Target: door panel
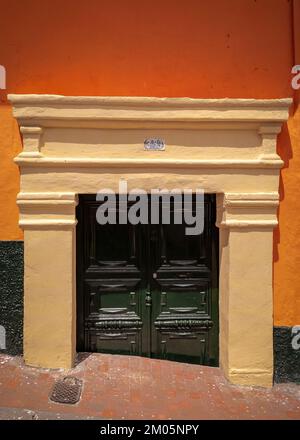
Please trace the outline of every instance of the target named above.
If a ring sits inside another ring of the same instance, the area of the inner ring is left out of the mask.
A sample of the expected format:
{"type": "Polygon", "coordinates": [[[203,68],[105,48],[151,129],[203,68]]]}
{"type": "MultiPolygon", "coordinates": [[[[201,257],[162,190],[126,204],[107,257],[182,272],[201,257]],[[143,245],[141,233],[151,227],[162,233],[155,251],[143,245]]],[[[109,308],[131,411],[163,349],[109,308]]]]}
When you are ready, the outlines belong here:
{"type": "Polygon", "coordinates": [[[217,344],[217,338],[213,338],[212,328],[218,324],[212,317],[212,308],[218,305],[213,303],[213,265],[214,256],[213,249],[215,245],[212,235],[212,230],[214,219],[214,206],[212,197],[206,195],[205,199],[204,210],[205,215],[204,230],[202,234],[193,236],[185,234],[186,224],[158,225],[157,242],[152,243],[152,254],[156,256],[151,284],[151,288],[153,304],[152,319],[152,356],[175,360],[212,365],[216,365],[215,351],[211,350],[211,344],[217,344]]]}
{"type": "Polygon", "coordinates": [[[217,231],[214,225],[215,205],[215,197],[209,195],[205,195],[205,226],[202,235],[192,236],[185,235],[185,224],[155,225],[99,225],[96,221],[96,211],[99,205],[95,200],[95,195],[81,196],[77,214],[78,219],[77,242],[77,269],[78,315],[77,320],[78,350],[149,356],[173,360],[213,365],[218,365],[218,304],[217,231]]]}
{"type": "Polygon", "coordinates": [[[143,354],[142,341],[144,323],[143,318],[143,313],[145,273],[141,231],[140,225],[99,225],[96,221],[96,211],[99,205],[95,200],[95,196],[86,196],[80,200],[80,205],[78,211],[79,233],[78,253],[78,301],[79,305],[78,316],[78,345],[80,350],[124,354],[143,354]]]}

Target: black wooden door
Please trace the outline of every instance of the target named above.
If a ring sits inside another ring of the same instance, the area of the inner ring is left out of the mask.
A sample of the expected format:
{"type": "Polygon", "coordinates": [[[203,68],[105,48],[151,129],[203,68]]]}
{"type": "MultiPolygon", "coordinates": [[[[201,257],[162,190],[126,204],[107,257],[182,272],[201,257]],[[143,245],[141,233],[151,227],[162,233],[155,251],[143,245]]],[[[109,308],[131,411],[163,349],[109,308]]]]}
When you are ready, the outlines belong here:
{"type": "Polygon", "coordinates": [[[77,210],[78,225],[77,232],[77,350],[82,351],[138,355],[209,365],[218,365],[218,236],[215,224],[215,195],[205,195],[205,214],[204,231],[201,235],[190,236],[185,234],[185,225],[171,224],[146,225],[116,224],[99,225],[96,220],[96,212],[99,205],[94,195],[82,195],[77,210]]]}

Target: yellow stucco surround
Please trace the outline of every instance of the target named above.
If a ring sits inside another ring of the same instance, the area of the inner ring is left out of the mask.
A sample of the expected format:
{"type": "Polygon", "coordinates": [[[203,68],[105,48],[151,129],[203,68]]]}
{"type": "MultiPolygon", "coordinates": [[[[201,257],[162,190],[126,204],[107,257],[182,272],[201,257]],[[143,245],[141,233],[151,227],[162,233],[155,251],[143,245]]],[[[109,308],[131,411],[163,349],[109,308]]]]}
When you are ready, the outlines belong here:
{"type": "Polygon", "coordinates": [[[25,362],[29,365],[51,368],[69,368],[73,366],[76,348],[76,274],[75,247],[77,194],[94,193],[103,188],[118,190],[119,179],[127,179],[129,189],[140,188],[147,190],[154,188],[201,188],[210,193],[217,193],[217,225],[220,229],[220,364],[230,382],[241,384],[271,386],[273,378],[273,309],[272,286],[272,251],[273,229],[277,224],[279,173],[283,162],[276,153],[276,139],[283,122],[287,120],[291,100],[216,99],[105,97],[69,97],[50,95],[9,95],[22,134],[24,148],[15,160],[21,170],[21,190],[17,199],[20,211],[20,225],[24,230],[25,254],[24,345],[25,362]],[[151,136],[164,138],[166,145],[165,151],[144,151],[143,140],[151,136]]]}

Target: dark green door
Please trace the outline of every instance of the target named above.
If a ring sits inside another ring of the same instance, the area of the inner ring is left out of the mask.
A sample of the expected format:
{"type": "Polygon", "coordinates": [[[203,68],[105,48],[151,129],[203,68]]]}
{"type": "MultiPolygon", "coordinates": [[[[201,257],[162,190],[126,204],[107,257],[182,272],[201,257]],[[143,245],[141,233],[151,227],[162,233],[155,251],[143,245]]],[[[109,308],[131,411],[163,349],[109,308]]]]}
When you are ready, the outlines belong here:
{"type": "Polygon", "coordinates": [[[218,365],[218,237],[215,225],[215,195],[205,195],[205,211],[204,232],[200,235],[185,235],[185,224],[132,225],[115,224],[99,225],[96,220],[96,212],[100,202],[95,202],[95,195],[82,195],[80,199],[77,215],[78,220],[77,237],[77,317],[78,351],[139,355],[209,365],[218,365]]]}

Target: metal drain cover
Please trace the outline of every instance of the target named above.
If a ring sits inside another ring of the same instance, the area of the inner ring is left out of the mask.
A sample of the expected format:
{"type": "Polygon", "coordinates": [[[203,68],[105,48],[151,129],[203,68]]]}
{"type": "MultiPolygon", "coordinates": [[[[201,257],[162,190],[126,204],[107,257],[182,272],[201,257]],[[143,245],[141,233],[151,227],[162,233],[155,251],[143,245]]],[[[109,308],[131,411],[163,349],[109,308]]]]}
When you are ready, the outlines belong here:
{"type": "Polygon", "coordinates": [[[58,380],[54,385],[52,391],[50,395],[50,399],[55,402],[67,404],[74,404],[78,402],[80,398],[81,394],[82,386],[82,382],[81,380],[71,376],[65,376],[62,380],[58,380]]]}

